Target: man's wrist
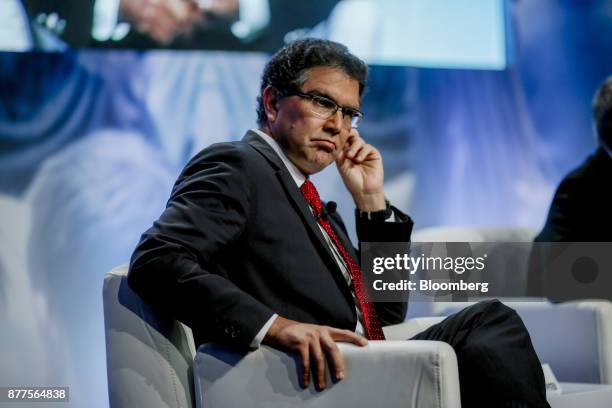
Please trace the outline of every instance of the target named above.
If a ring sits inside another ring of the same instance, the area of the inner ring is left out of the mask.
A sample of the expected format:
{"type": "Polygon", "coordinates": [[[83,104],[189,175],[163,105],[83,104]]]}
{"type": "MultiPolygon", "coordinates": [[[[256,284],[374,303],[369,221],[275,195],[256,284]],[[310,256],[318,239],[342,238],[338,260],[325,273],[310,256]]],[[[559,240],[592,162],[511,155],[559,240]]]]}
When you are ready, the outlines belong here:
{"type": "Polygon", "coordinates": [[[362,212],[372,212],[386,210],[387,206],[383,191],[379,193],[358,195],[352,197],[358,210],[362,212]]]}
{"type": "Polygon", "coordinates": [[[275,312],[262,327],[252,340],[249,346],[250,348],[255,349],[259,347],[264,339],[270,328],[273,324],[275,320],[279,317],[275,312]]]}
{"type": "Polygon", "coordinates": [[[357,214],[358,218],[363,219],[374,221],[389,221],[393,214],[389,201],[385,199],[385,208],[381,210],[373,211],[362,211],[357,208],[357,214]]]}
{"type": "Polygon", "coordinates": [[[278,342],[279,333],[286,327],[296,323],[295,321],[281,317],[282,316],[277,316],[267,331],[263,339],[262,343],[273,345],[280,343],[278,342]]]}

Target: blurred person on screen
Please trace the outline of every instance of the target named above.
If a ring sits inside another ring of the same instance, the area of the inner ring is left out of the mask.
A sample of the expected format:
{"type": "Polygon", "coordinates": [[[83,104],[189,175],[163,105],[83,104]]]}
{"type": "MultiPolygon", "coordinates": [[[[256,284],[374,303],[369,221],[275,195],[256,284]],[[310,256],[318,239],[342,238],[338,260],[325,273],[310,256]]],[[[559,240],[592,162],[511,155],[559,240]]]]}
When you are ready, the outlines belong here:
{"type": "Polygon", "coordinates": [[[178,36],[183,35],[191,30],[196,22],[201,20],[202,14],[197,4],[189,0],[52,0],[24,0],[24,5],[33,24],[40,26],[55,34],[71,47],[107,46],[113,44],[131,47],[140,43],[151,46],[169,44],[178,36]],[[130,34],[130,24],[134,28],[130,34]]]}
{"type": "Polygon", "coordinates": [[[69,47],[170,48],[272,51],[285,43],[287,34],[304,32],[325,20],[338,0],[326,0],[315,2],[307,0],[295,0],[291,2],[279,0],[70,0],[24,0],[24,5],[33,24],[44,29],[62,39],[69,47]]]}

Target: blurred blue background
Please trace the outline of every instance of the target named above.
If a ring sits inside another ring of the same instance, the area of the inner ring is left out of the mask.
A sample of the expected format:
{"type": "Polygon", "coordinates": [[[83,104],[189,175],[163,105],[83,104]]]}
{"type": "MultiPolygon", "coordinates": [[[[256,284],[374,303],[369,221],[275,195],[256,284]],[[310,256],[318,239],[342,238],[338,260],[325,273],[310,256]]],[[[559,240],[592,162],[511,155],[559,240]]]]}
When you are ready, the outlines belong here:
{"type": "MultiPolygon", "coordinates": [[[[70,385],[72,407],[107,407],[104,337],[101,293],[103,274],[115,266],[127,261],[140,235],[162,211],[176,175],[191,156],[211,143],[239,139],[247,129],[255,126],[255,106],[260,74],[269,54],[210,51],[181,51],[69,50],[62,52],[0,52],[0,323],[0,385],[70,385]]],[[[590,100],[596,88],[612,71],[612,1],[538,0],[501,2],[498,26],[491,32],[503,32],[502,43],[482,34],[482,42],[497,44],[502,53],[493,53],[496,63],[488,66],[478,61],[457,68],[456,58],[403,65],[371,65],[369,89],[362,104],[366,117],[360,134],[381,150],[385,161],[386,192],[393,203],[409,212],[419,228],[440,225],[541,227],[556,183],[596,148],[590,120],[590,100]]],[[[353,205],[333,167],[328,169],[314,179],[324,199],[338,201],[338,210],[352,227],[353,205]]],[[[330,19],[315,27],[311,34],[338,38],[343,20],[332,12],[330,19]]],[[[439,49],[425,37],[417,39],[422,50],[439,49]]],[[[478,37],[467,42],[472,49],[480,48],[478,37]]],[[[369,36],[375,46],[383,39],[369,36]]]]}

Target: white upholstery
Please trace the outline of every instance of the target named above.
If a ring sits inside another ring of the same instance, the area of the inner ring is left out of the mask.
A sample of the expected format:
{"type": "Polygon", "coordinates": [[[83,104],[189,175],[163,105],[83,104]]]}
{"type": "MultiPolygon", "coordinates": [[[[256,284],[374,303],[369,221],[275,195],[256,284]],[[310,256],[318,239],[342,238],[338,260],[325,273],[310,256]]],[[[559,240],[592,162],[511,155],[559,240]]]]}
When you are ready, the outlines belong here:
{"type": "Polygon", "coordinates": [[[245,355],[229,352],[213,345],[204,346],[199,349],[194,364],[194,373],[196,377],[196,392],[201,400],[206,401],[206,408],[229,407],[306,407],[310,408],[403,407],[409,408],[441,407],[460,407],[458,373],[455,353],[447,343],[428,341],[391,341],[379,342],[373,341],[364,348],[338,342],[346,363],[346,379],[333,385],[328,377],[328,388],[322,392],[315,390],[312,384],[308,390],[299,389],[297,363],[291,355],[266,347],[245,355]]]}
{"type": "MultiPolygon", "coordinates": [[[[586,408],[610,408],[612,399],[612,385],[580,383],[572,383],[564,382],[560,384],[562,391],[561,395],[547,395],[547,398],[552,408],[573,408],[577,407],[586,408]]],[[[385,337],[395,339],[410,338],[419,332],[443,320],[446,316],[439,316],[437,317],[428,317],[411,319],[401,324],[385,327],[385,337]]],[[[609,305],[602,305],[601,302],[588,302],[593,304],[582,306],[591,309],[603,309],[607,312],[610,312],[609,305]]],[[[541,302],[539,303],[531,303],[532,310],[544,311],[552,305],[541,302]]],[[[507,302],[508,306],[515,307],[522,304],[507,302]]],[[[551,345],[555,342],[549,339],[548,344],[551,345]]],[[[455,303],[455,307],[461,304],[455,303]]]]}
{"type": "MultiPolygon", "coordinates": [[[[313,386],[303,391],[298,384],[297,360],[289,354],[264,346],[253,352],[241,354],[213,344],[200,347],[193,362],[194,348],[191,331],[183,325],[150,309],[127,285],[127,268],[124,264],[106,275],[103,289],[110,404],[110,408],[139,407],[155,408],[200,407],[345,407],[460,407],[457,361],[454,351],[446,343],[429,341],[398,341],[372,342],[365,348],[340,343],[347,366],[347,378],[336,384],[329,383],[325,392],[316,391],[313,386]]],[[[576,407],[587,408],[609,407],[612,400],[612,386],[591,384],[562,384],[564,395],[550,398],[552,408],[576,407]]],[[[384,329],[388,339],[404,340],[440,321],[443,317],[417,319],[384,329]]],[[[561,306],[600,313],[602,324],[609,321],[610,305],[599,302],[579,302],[574,305],[561,306]]],[[[600,328],[608,337],[609,326],[600,328]]]]}
{"type": "MultiPolygon", "coordinates": [[[[573,382],[612,384],[612,302],[600,300],[568,302],[556,304],[545,301],[532,301],[513,299],[500,299],[508,306],[516,310],[523,320],[529,332],[536,351],[541,361],[549,364],[560,381],[573,382]]],[[[446,316],[456,312],[474,303],[472,302],[435,302],[430,309],[433,315],[446,316]]],[[[432,318],[410,319],[413,320],[427,320],[432,318]]]]}
{"type": "Polygon", "coordinates": [[[154,407],[165,408],[194,408],[192,372],[192,363],[195,352],[191,330],[177,321],[153,312],[127,285],[127,266],[123,265],[106,274],[103,290],[107,359],[107,370],[109,389],[109,401],[112,408],[154,407]]]}
{"type": "MultiPolygon", "coordinates": [[[[557,305],[544,301],[536,303],[509,298],[505,303],[519,312],[530,332],[538,355],[549,364],[562,381],[599,382],[612,385],[612,303],[602,300],[567,302],[557,305]]],[[[509,242],[528,242],[533,240],[536,232],[528,228],[434,227],[416,231],[413,235],[413,242],[483,242],[506,243],[500,246],[494,257],[502,264],[513,265],[506,269],[513,274],[512,283],[525,281],[525,289],[529,258],[529,245],[510,245],[509,242]]],[[[445,315],[458,311],[470,303],[464,303],[420,302],[409,306],[409,317],[445,315]]],[[[511,296],[523,296],[524,289],[515,292],[509,285],[504,287],[504,294],[511,296]]],[[[487,281],[503,284],[507,278],[503,276],[488,276],[487,281]]],[[[492,268],[491,270],[504,272],[505,268],[492,268]]]]}
{"type": "Polygon", "coordinates": [[[431,326],[440,322],[446,317],[444,316],[437,316],[433,317],[426,317],[410,319],[400,324],[389,326],[383,328],[386,340],[406,340],[425,330],[431,326]]]}
{"type": "Polygon", "coordinates": [[[563,394],[558,396],[551,396],[547,398],[552,408],[609,408],[612,404],[612,386],[608,385],[569,383],[562,383],[563,394]]]}
{"type": "Polygon", "coordinates": [[[501,227],[452,227],[442,226],[440,227],[433,227],[416,230],[413,234],[411,238],[413,242],[532,242],[538,232],[531,228],[501,227]]]}
{"type": "Polygon", "coordinates": [[[111,408],[144,407],[150,408],[237,407],[263,406],[268,407],[343,407],[375,406],[380,407],[426,407],[447,408],[460,407],[458,372],[455,353],[448,344],[430,341],[372,342],[365,349],[341,343],[347,367],[347,378],[324,391],[302,390],[297,381],[297,362],[292,355],[264,346],[253,352],[241,354],[213,344],[204,345],[199,349],[194,362],[194,346],[190,329],[146,305],[127,285],[127,266],[123,265],[106,274],[103,290],[110,404],[111,408]]]}
{"type": "Polygon", "coordinates": [[[612,384],[612,303],[604,300],[582,300],[584,301],[566,302],[559,306],[570,308],[576,308],[582,310],[591,310],[595,315],[596,330],[598,337],[598,349],[600,365],[600,374],[602,383],[608,384],[612,384]]]}

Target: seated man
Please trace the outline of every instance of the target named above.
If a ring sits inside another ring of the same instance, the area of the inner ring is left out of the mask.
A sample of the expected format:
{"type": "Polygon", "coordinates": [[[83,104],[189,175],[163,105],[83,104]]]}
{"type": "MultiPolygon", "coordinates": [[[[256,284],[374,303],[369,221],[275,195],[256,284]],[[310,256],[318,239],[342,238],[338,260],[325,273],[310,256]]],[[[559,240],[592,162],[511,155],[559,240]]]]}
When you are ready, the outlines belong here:
{"type": "MultiPolygon", "coordinates": [[[[544,227],[535,239],[535,243],[544,243],[534,245],[530,255],[527,288],[527,295],[537,297],[542,296],[556,298],[564,291],[556,293],[556,278],[561,271],[554,267],[556,259],[566,250],[565,245],[545,243],[576,242],[612,242],[612,196],[607,194],[612,176],[612,77],[606,80],[597,90],[593,99],[593,126],[597,136],[598,148],[595,153],[587,158],[582,165],[570,172],[561,182],[554,195],[544,227]]],[[[570,300],[567,296],[562,295],[556,300],[570,300]]]]}
{"type": "Polygon", "coordinates": [[[612,242],[612,195],[607,194],[612,180],[612,78],[608,78],[600,87],[595,94],[593,101],[593,119],[599,147],[583,164],[568,174],[561,182],[554,196],[544,228],[536,238],[536,242],[612,242]]]}
{"type": "MultiPolygon", "coordinates": [[[[316,385],[321,389],[326,385],[325,368],[327,360],[337,381],[346,376],[343,360],[335,341],[343,341],[365,346],[368,340],[384,340],[382,326],[403,322],[406,311],[406,303],[371,303],[363,289],[357,255],[338,214],[325,207],[309,177],[334,162],[356,205],[357,231],[360,242],[409,242],[413,221],[386,201],[383,190],[383,165],[380,153],[361,138],[356,129],[364,116],[359,110],[368,67],[340,44],[324,40],[306,39],[292,43],[275,54],[265,68],[258,103],[258,129],[248,131],[242,141],[212,145],[195,156],[180,174],[164,212],[149,230],[145,232],[130,261],[129,284],[144,300],[192,327],[197,344],[210,341],[241,348],[256,347],[263,343],[295,353],[300,357],[302,385],[309,386],[311,368],[316,385]]],[[[414,338],[447,341],[457,352],[463,406],[547,407],[542,370],[525,327],[516,313],[495,300],[467,308],[414,338]]]]}

